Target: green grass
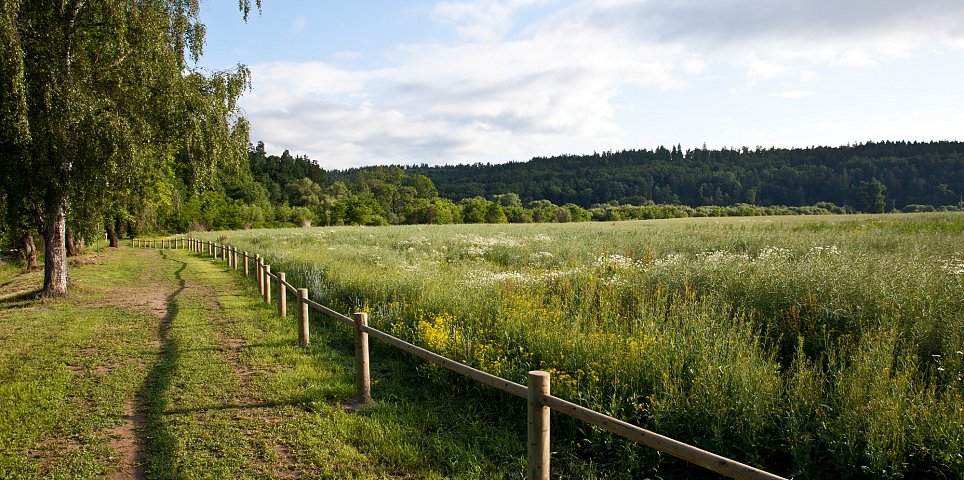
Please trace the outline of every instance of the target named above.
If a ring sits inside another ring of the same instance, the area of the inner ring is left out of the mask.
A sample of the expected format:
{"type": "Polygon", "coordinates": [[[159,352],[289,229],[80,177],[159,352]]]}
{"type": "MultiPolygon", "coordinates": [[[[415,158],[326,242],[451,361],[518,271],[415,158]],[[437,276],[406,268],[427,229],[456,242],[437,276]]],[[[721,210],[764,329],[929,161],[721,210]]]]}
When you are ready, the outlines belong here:
{"type": "MultiPolygon", "coordinates": [[[[368,309],[374,326],[505,378],[523,383],[526,371],[540,367],[553,372],[553,390],[566,398],[713,451],[784,474],[805,478],[959,478],[964,472],[964,353],[964,214],[689,219],[605,224],[417,226],[384,228],[345,227],[206,233],[202,239],[225,241],[266,256],[274,271],[285,271],[291,282],[308,288],[313,298],[341,310],[368,309]]],[[[585,460],[599,466],[598,476],[617,478],[695,474],[649,451],[578,424],[558,421],[555,461],[574,478],[585,474],[585,460]]],[[[443,374],[436,385],[454,381],[443,374]]]]}
{"type": "Polygon", "coordinates": [[[311,348],[299,348],[293,318],[279,319],[274,308],[260,303],[251,280],[184,252],[120,249],[82,258],[71,267],[72,287],[67,300],[34,299],[40,279],[39,273],[21,274],[6,269],[0,311],[0,478],[100,478],[114,473],[151,478],[522,478],[524,470],[525,430],[523,401],[507,408],[508,398],[465,382],[454,382],[439,390],[434,382],[443,374],[434,369],[416,365],[395,352],[373,344],[373,388],[379,397],[371,408],[354,411],[343,406],[354,395],[350,332],[315,318],[311,348]],[[134,446],[123,448],[125,437],[134,446]]]}

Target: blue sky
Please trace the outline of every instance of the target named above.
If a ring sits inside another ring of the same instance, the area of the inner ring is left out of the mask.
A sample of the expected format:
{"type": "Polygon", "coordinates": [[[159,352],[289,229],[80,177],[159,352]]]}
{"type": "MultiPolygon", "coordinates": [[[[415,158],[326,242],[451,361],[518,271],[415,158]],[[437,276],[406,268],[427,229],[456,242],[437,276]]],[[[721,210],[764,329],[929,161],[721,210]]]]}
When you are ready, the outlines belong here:
{"type": "Polygon", "coordinates": [[[437,164],[521,161],[537,156],[675,145],[725,147],[841,145],[872,140],[964,140],[964,0],[622,0],[360,1],[356,2],[264,0],[263,11],[244,24],[234,1],[205,1],[200,18],[208,30],[201,66],[217,70],[241,63],[251,68],[253,87],[241,103],[252,125],[252,141],[264,140],[269,152],[307,155],[327,169],[377,164],[437,164]]]}

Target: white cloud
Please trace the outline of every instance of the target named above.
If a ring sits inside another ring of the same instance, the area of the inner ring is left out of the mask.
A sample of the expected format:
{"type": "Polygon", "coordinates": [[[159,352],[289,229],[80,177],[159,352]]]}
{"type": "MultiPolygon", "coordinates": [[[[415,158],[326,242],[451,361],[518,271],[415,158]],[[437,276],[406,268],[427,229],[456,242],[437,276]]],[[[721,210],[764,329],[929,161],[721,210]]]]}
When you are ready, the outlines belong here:
{"type": "Polygon", "coordinates": [[[484,0],[464,2],[445,1],[437,4],[433,10],[433,18],[437,21],[454,26],[461,37],[469,41],[480,42],[491,42],[501,40],[510,29],[512,25],[512,18],[519,9],[543,2],[539,0],[484,0]]]}
{"type": "MultiPolygon", "coordinates": [[[[522,11],[536,4],[555,5],[539,0],[492,0],[477,2],[441,2],[429,13],[433,20],[451,28],[461,40],[455,43],[418,43],[399,45],[383,53],[388,62],[381,68],[350,70],[319,61],[301,63],[279,62],[252,66],[254,89],[242,102],[254,128],[253,137],[265,139],[268,146],[305,153],[329,168],[378,163],[440,163],[521,160],[534,156],[638,145],[639,135],[617,121],[621,96],[627,89],[652,93],[684,91],[704,77],[722,78],[721,70],[734,69],[739,73],[720,89],[734,97],[741,87],[773,91],[767,96],[794,99],[813,96],[811,85],[829,68],[866,68],[909,56],[923,45],[955,45],[964,35],[964,1],[919,0],[912,4],[895,0],[849,0],[804,2],[785,0],[680,1],[676,2],[578,1],[559,6],[553,14],[527,25],[517,25],[522,11]]],[[[358,52],[334,53],[332,60],[357,58],[358,52]]],[[[634,110],[633,115],[661,115],[643,106],[634,110]]],[[[781,139],[793,132],[775,132],[781,139]]]]}

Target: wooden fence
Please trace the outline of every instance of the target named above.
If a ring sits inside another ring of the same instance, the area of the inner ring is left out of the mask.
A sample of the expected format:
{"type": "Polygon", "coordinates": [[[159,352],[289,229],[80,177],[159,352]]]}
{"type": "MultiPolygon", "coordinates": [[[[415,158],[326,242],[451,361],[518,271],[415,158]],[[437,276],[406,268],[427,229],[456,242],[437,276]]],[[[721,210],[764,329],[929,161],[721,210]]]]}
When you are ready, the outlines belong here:
{"type": "Polygon", "coordinates": [[[160,249],[171,248],[184,249],[220,260],[230,269],[237,270],[240,261],[245,278],[250,275],[249,261],[253,264],[257,285],[265,303],[272,303],[272,282],[274,282],[278,312],[284,318],[287,314],[287,293],[294,294],[298,304],[296,311],[299,328],[299,342],[303,347],[310,344],[308,314],[311,308],[354,329],[356,388],[356,401],[360,406],[371,402],[368,338],[369,335],[411,354],[449,370],[512,395],[526,399],[528,403],[528,479],[548,480],[550,471],[550,411],[555,411],[720,474],[737,479],[787,480],[781,477],[642,428],[551,395],[550,390],[550,374],[543,371],[528,371],[528,387],[487,373],[429,351],[369,326],[367,313],[357,313],[349,317],[309,299],[308,289],[296,287],[287,282],[283,272],[272,273],[271,268],[260,255],[238,250],[236,247],[190,238],[179,237],[174,239],[132,239],[131,247],[160,249]]]}

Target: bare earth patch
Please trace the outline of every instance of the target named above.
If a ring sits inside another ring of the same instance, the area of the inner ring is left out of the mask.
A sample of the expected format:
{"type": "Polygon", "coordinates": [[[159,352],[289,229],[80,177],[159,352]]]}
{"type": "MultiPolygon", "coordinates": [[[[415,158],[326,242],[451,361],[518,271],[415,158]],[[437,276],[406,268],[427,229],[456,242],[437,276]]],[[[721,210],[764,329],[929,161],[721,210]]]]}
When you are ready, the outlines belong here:
{"type": "Polygon", "coordinates": [[[300,472],[294,467],[295,463],[295,459],[287,446],[282,443],[276,443],[272,445],[273,452],[278,456],[279,462],[287,467],[284,471],[277,472],[280,478],[300,478],[300,472]]]}
{"type": "Polygon", "coordinates": [[[127,479],[141,479],[146,478],[146,471],[145,467],[146,461],[144,449],[138,432],[146,423],[146,416],[135,406],[135,402],[131,400],[124,404],[124,415],[120,424],[112,428],[109,433],[109,446],[117,453],[121,469],[110,474],[107,478],[114,480],[127,479]]]}
{"type": "Polygon", "coordinates": [[[101,255],[95,254],[93,255],[85,255],[77,257],[72,257],[68,258],[68,266],[72,267],[88,265],[99,265],[103,264],[107,257],[106,255],[101,255]]]}

